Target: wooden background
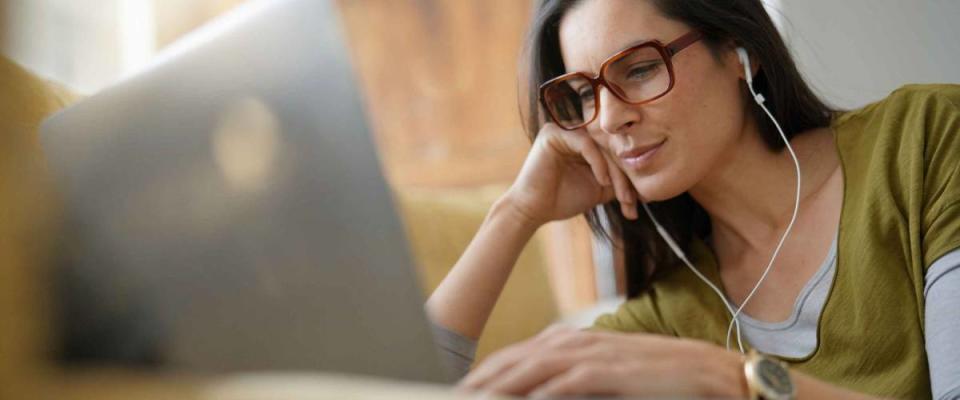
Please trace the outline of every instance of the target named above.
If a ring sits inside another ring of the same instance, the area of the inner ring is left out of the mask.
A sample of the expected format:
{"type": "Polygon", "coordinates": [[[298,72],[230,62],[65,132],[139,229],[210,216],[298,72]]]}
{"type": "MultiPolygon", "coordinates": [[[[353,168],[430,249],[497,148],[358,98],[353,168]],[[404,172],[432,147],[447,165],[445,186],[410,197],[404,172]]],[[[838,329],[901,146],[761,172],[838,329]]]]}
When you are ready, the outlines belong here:
{"type": "MultiPolygon", "coordinates": [[[[398,190],[409,188],[456,188],[473,189],[486,185],[507,186],[513,181],[530,146],[519,115],[518,61],[534,1],[530,0],[335,0],[339,8],[374,134],[389,182],[398,190]]],[[[0,0],[0,48],[9,56],[46,76],[75,88],[91,81],[92,92],[104,85],[120,70],[122,25],[117,13],[121,1],[131,1],[151,9],[154,47],[157,52],[190,31],[247,0],[0,0]],[[7,26],[18,30],[10,35],[7,26]],[[60,71],[63,75],[45,73],[60,71]]],[[[561,311],[568,312],[591,304],[596,297],[589,235],[581,218],[573,221],[547,225],[551,277],[561,311]]]]}
{"type": "Polygon", "coordinates": [[[517,64],[531,2],[514,0],[486,0],[482,1],[440,0],[399,1],[393,0],[339,0],[342,14],[375,132],[392,182],[397,185],[439,186],[468,185],[511,181],[518,170],[529,146],[518,115],[517,64]]]}

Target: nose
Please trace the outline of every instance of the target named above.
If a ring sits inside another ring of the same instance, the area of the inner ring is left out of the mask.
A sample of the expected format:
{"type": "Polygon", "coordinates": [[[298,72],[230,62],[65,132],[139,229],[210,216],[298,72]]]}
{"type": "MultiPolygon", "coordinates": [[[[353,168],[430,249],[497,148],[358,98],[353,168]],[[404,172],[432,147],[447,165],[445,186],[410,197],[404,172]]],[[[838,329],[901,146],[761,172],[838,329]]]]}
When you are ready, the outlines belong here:
{"type": "Polygon", "coordinates": [[[614,134],[620,134],[625,132],[629,128],[640,121],[641,115],[639,108],[624,102],[617,97],[607,88],[601,86],[599,93],[600,107],[598,118],[601,130],[607,133],[614,134]]]}

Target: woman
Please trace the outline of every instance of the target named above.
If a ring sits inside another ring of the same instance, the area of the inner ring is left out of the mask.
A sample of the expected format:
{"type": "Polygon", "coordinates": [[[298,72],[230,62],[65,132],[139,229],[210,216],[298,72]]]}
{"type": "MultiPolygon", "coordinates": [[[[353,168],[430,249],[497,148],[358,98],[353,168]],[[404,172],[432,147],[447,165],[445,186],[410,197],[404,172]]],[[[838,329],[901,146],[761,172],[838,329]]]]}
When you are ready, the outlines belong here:
{"type": "Polygon", "coordinates": [[[823,103],[806,87],[760,0],[544,0],[537,9],[529,45],[532,95],[528,127],[534,134],[533,146],[515,183],[493,207],[468,249],[427,303],[427,309],[451,348],[465,348],[479,335],[521,249],[541,224],[586,213],[597,228],[597,205],[611,222],[612,236],[626,256],[629,300],[615,313],[600,318],[589,332],[554,329],[493,355],[460,383],[464,388],[522,395],[584,395],[840,398],[958,396],[960,345],[956,339],[960,317],[960,153],[960,88],[948,85],[903,87],[882,101],[852,112],[836,112],[823,103]],[[650,216],[664,224],[663,240],[650,216]],[[753,351],[746,358],[732,339],[753,351]],[[766,105],[781,130],[757,103],[766,105]],[[723,289],[720,297],[711,290],[710,284],[723,289]],[[676,240],[675,252],[666,240],[676,240]]]}

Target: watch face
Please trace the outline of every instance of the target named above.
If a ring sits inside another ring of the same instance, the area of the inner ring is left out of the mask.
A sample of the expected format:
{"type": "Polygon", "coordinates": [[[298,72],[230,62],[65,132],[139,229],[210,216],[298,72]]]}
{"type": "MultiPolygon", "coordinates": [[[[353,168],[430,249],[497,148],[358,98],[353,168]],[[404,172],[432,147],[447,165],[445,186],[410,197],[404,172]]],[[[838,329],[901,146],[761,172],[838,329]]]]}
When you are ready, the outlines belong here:
{"type": "Polygon", "coordinates": [[[769,389],[775,393],[781,395],[788,395],[792,394],[794,389],[787,370],[775,361],[767,359],[761,359],[756,365],[756,369],[757,375],[765,388],[769,389]]]}

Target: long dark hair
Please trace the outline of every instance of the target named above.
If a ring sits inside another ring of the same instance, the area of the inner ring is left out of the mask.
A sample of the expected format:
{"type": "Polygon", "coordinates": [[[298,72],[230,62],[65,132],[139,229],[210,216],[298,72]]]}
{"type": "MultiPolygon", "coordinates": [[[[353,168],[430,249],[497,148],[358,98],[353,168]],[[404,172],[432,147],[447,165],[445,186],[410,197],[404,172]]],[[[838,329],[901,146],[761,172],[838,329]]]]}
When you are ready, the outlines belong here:
{"type": "MultiPolygon", "coordinates": [[[[780,123],[788,139],[799,133],[829,125],[834,111],[811,90],[801,76],[786,46],[760,0],[648,0],[666,17],[686,24],[704,34],[704,41],[718,61],[723,46],[732,42],[745,48],[761,67],[754,79],[754,88],[767,98],[767,106],[780,123]]],[[[680,261],[660,238],[648,217],[641,211],[639,220],[631,221],[623,217],[617,202],[613,201],[586,213],[586,218],[595,234],[610,241],[614,235],[623,244],[627,297],[634,297],[648,289],[651,283],[679,265],[680,261]],[[603,227],[601,211],[608,223],[609,231],[603,227]]],[[[537,97],[538,87],[547,80],[566,72],[561,56],[559,36],[559,25],[564,15],[583,0],[541,0],[535,11],[526,46],[528,73],[525,78],[528,84],[525,124],[529,137],[534,140],[542,125],[542,117],[537,97]]],[[[709,215],[687,192],[669,200],[648,204],[662,225],[689,255],[693,239],[704,239],[711,231],[709,215]]],[[[773,151],[781,151],[785,146],[776,129],[759,107],[750,107],[751,113],[767,146],[773,151]]],[[[742,90],[746,105],[753,103],[744,83],[742,90]]]]}

